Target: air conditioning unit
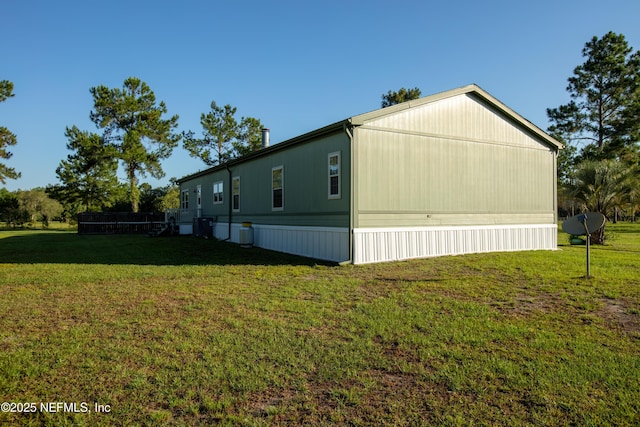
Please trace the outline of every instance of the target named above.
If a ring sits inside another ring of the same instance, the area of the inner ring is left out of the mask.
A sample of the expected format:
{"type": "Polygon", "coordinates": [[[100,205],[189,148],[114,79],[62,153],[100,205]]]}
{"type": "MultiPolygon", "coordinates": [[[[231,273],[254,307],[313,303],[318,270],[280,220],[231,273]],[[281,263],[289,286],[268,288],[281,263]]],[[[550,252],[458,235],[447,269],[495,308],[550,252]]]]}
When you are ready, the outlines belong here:
{"type": "Polygon", "coordinates": [[[193,231],[193,235],[198,237],[202,237],[209,238],[214,236],[213,231],[214,233],[214,218],[194,218],[193,231]]]}

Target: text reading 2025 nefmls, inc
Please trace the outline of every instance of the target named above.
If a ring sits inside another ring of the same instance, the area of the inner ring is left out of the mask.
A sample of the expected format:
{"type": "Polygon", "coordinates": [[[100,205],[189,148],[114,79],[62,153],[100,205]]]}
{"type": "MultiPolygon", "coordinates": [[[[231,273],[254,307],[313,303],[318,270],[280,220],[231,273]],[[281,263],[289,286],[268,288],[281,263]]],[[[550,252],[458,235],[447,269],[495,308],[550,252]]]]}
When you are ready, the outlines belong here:
{"type": "Polygon", "coordinates": [[[4,402],[0,404],[0,412],[21,413],[34,413],[38,412],[47,413],[87,413],[92,412],[103,413],[107,413],[111,412],[111,406],[107,404],[102,404],[95,402],[92,403],[84,402],[4,402]]]}

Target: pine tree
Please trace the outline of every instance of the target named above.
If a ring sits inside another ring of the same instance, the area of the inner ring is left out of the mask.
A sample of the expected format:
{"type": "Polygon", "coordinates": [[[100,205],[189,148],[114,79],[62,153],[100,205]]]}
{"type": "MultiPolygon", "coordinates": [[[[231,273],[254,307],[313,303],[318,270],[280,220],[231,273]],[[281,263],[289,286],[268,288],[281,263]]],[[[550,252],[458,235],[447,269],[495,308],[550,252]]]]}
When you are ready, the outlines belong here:
{"type": "Polygon", "coordinates": [[[148,85],[134,76],[125,80],[122,88],[111,89],[102,85],[90,89],[94,102],[94,109],[91,113],[91,119],[99,128],[104,130],[103,140],[106,148],[105,154],[122,161],[129,184],[132,212],[138,212],[140,197],[138,177],[148,174],[155,178],[162,178],[164,174],[160,161],[170,156],[181,137],[173,131],[177,128],[178,115],[165,119],[161,117],[168,112],[164,102],[157,103],[155,95],[148,85]]]}
{"type": "Polygon", "coordinates": [[[593,160],[614,159],[637,163],[638,149],[638,142],[640,138],[640,122],[637,115],[640,110],[640,54],[629,46],[624,36],[609,32],[601,38],[593,37],[585,46],[582,52],[585,62],[574,69],[573,76],[569,78],[567,89],[571,98],[570,102],[557,108],[547,110],[548,116],[552,124],[548,130],[554,134],[561,134],[565,142],[579,146],[580,150],[576,160],[593,160]]]}
{"type": "MultiPolygon", "coordinates": [[[[14,134],[5,127],[0,126],[0,158],[4,159],[8,159],[12,157],[12,153],[7,150],[7,146],[14,146],[17,142],[17,136],[14,134]]],[[[2,163],[0,163],[0,183],[6,183],[6,179],[16,179],[22,175],[13,168],[9,167],[2,163]]],[[[13,91],[14,86],[12,82],[3,79],[0,83],[0,102],[3,102],[9,98],[14,96],[13,91]]]]}
{"type": "Polygon", "coordinates": [[[407,89],[403,87],[395,92],[390,90],[387,94],[382,95],[381,107],[383,108],[411,100],[420,98],[421,92],[419,88],[417,87],[411,89],[407,89]]]}
{"type": "Polygon", "coordinates": [[[67,148],[74,153],[67,155],[67,160],[62,160],[55,173],[62,184],[48,187],[47,192],[64,205],[68,215],[74,215],[79,212],[90,211],[100,212],[113,204],[118,193],[118,180],[116,175],[118,160],[105,152],[105,144],[99,135],[84,131],[80,131],[77,127],[67,128],[65,135],[68,139],[67,148]]]}
{"type": "Polygon", "coordinates": [[[212,101],[210,106],[212,110],[207,113],[202,113],[200,122],[203,128],[203,138],[196,138],[193,131],[183,132],[183,145],[192,157],[200,158],[209,166],[217,165],[259,149],[261,145],[261,137],[262,125],[258,119],[250,117],[242,117],[239,123],[235,117],[237,109],[228,104],[222,107],[218,106],[216,102],[212,101]]]}

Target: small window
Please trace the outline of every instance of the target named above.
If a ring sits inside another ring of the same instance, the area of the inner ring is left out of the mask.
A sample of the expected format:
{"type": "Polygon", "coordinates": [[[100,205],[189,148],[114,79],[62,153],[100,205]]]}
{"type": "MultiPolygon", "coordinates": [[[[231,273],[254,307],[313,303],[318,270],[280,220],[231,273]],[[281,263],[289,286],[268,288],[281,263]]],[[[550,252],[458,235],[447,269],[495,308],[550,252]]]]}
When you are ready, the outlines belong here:
{"type": "Polygon", "coordinates": [[[220,181],[213,184],[213,204],[222,204],[223,202],[223,183],[224,182],[220,181]]]}
{"type": "Polygon", "coordinates": [[[279,166],[272,169],[272,210],[283,210],[284,206],[284,192],[283,166],[279,166]]]}
{"type": "Polygon", "coordinates": [[[232,197],[233,211],[238,212],[240,209],[240,177],[233,177],[232,182],[232,197]]]}
{"type": "Polygon", "coordinates": [[[186,190],[182,190],[181,195],[181,208],[183,211],[187,211],[189,208],[189,191],[188,189],[186,190]]]}
{"type": "Polygon", "coordinates": [[[340,178],[341,174],[340,167],[340,152],[329,153],[328,160],[328,199],[338,199],[341,197],[340,186],[341,188],[340,178]]]}

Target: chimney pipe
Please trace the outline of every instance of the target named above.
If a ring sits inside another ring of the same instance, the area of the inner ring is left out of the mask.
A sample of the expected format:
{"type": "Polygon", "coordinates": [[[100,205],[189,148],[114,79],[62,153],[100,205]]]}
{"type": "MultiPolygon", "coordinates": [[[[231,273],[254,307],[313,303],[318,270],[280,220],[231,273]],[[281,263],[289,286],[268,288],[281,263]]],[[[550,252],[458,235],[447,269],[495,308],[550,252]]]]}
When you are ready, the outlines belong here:
{"type": "Polygon", "coordinates": [[[266,148],[269,147],[270,143],[269,144],[270,130],[267,128],[263,128],[262,131],[262,148],[266,148]]]}

